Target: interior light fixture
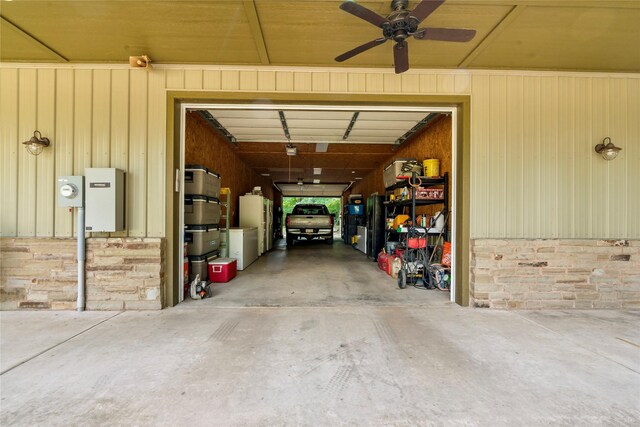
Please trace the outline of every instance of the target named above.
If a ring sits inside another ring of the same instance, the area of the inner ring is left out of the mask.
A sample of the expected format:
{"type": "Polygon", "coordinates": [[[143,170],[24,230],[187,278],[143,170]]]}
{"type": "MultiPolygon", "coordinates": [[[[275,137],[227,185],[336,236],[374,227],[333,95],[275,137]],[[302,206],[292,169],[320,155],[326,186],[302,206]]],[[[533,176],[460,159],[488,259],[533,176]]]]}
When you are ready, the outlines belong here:
{"type": "Polygon", "coordinates": [[[151,68],[151,59],[149,56],[145,55],[141,55],[139,56],[130,56],[129,59],[129,63],[131,68],[151,68]]]}
{"type": "Polygon", "coordinates": [[[605,137],[602,143],[595,145],[595,151],[602,156],[602,158],[609,161],[614,159],[617,157],[618,153],[623,148],[616,147],[612,142],[610,137],[605,137]]]}
{"type": "Polygon", "coordinates": [[[313,179],[313,183],[315,184],[319,184],[320,183],[320,179],[313,179]]]}
{"type": "Polygon", "coordinates": [[[313,168],[313,171],[314,175],[321,175],[322,171],[322,168],[313,168]]]}
{"type": "Polygon", "coordinates": [[[31,154],[37,156],[42,152],[44,148],[50,146],[50,141],[47,137],[42,137],[41,133],[37,130],[36,130],[30,140],[23,142],[25,146],[27,151],[31,154]]]}
{"type": "Polygon", "coordinates": [[[289,156],[296,156],[297,154],[297,147],[296,147],[290,143],[289,142],[285,148],[286,150],[286,154],[289,156]]]}
{"type": "Polygon", "coordinates": [[[298,178],[297,184],[300,186],[304,185],[303,184],[303,182],[302,178],[298,178]]]}

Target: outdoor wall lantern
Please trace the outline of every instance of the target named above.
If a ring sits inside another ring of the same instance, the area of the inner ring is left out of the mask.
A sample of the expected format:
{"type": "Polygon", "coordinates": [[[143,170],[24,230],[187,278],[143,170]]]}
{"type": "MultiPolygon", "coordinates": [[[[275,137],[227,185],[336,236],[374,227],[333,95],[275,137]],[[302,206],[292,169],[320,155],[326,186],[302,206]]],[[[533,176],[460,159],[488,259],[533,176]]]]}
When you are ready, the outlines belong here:
{"type": "Polygon", "coordinates": [[[151,65],[151,59],[149,56],[145,55],[140,55],[142,56],[130,56],[129,59],[129,63],[131,68],[144,68],[148,69],[152,68],[151,65]]]}
{"type": "Polygon", "coordinates": [[[618,153],[623,148],[616,147],[612,142],[610,137],[605,137],[602,143],[595,145],[595,151],[602,156],[602,158],[609,161],[614,159],[617,157],[618,153]]]}
{"type": "Polygon", "coordinates": [[[25,145],[27,151],[31,154],[36,156],[42,153],[43,149],[51,144],[48,138],[42,136],[40,132],[36,130],[30,140],[21,143],[25,145]]]}

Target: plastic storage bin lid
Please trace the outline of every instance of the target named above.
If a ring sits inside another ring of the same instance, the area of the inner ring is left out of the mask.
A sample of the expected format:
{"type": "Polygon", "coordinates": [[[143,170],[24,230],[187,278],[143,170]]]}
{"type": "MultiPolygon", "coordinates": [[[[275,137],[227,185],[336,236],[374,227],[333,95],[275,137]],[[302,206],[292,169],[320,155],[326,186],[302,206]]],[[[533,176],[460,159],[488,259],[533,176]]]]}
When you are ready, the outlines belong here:
{"type": "Polygon", "coordinates": [[[186,225],[184,226],[185,230],[185,232],[189,233],[196,232],[206,232],[214,230],[219,230],[219,226],[214,224],[207,224],[203,225],[186,225]]]}
{"type": "Polygon", "coordinates": [[[202,255],[196,256],[188,256],[189,261],[193,262],[206,261],[213,257],[218,257],[219,253],[217,250],[202,255]]]}
{"type": "Polygon", "coordinates": [[[218,258],[218,259],[211,261],[207,264],[212,265],[222,265],[233,264],[231,263],[238,261],[234,258],[218,258]]]}
{"type": "Polygon", "coordinates": [[[213,175],[218,178],[220,178],[220,175],[215,172],[210,170],[206,167],[202,165],[186,165],[185,167],[185,171],[193,172],[194,171],[202,171],[209,174],[213,175]]]}
{"type": "Polygon", "coordinates": [[[417,161],[417,159],[415,158],[396,158],[388,165],[384,168],[385,170],[387,169],[396,163],[400,162],[404,163],[408,161],[417,161]]]}
{"type": "Polygon", "coordinates": [[[194,201],[205,202],[209,203],[220,204],[219,200],[217,199],[218,198],[201,195],[185,195],[185,203],[188,204],[193,204],[194,201]]]}

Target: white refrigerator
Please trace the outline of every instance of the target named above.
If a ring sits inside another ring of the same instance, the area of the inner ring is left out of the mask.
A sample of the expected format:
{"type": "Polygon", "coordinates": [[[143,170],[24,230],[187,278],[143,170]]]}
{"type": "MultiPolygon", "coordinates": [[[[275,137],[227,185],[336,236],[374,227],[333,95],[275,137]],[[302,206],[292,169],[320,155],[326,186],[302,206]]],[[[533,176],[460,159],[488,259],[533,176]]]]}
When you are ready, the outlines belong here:
{"type": "Polygon", "coordinates": [[[239,197],[239,223],[240,227],[256,227],[258,230],[258,254],[261,255],[272,248],[272,231],[273,223],[272,210],[273,202],[270,200],[258,195],[245,195],[239,197]]]}

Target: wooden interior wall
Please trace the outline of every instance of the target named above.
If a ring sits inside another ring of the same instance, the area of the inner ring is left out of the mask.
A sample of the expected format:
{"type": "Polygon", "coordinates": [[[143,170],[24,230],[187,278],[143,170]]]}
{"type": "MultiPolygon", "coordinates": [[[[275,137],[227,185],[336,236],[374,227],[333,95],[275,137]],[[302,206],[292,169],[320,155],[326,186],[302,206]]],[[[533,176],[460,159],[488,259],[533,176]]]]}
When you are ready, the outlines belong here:
{"type": "Polygon", "coordinates": [[[276,200],[279,204],[280,196],[274,194],[274,189],[271,180],[256,173],[236,154],[235,150],[222,136],[212,129],[206,121],[196,113],[189,112],[186,119],[185,136],[185,164],[203,165],[219,174],[221,178],[221,187],[228,187],[232,190],[231,226],[238,226],[238,200],[239,196],[251,191],[255,186],[261,186],[263,194],[267,199],[276,200]]]}
{"type": "MultiPolygon", "coordinates": [[[[396,158],[415,158],[419,161],[426,159],[440,159],[440,174],[449,173],[450,183],[452,179],[452,146],[451,141],[452,121],[451,116],[443,116],[403,145],[391,156],[387,159],[361,181],[356,183],[351,189],[351,193],[362,193],[366,199],[373,193],[384,194],[385,188],[383,178],[383,169],[396,158]]],[[[418,208],[417,212],[431,215],[440,209],[439,205],[418,208]]],[[[450,185],[449,194],[449,201],[451,201],[452,193],[450,185]]]]}

